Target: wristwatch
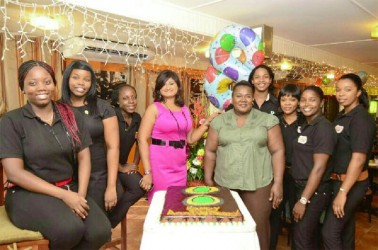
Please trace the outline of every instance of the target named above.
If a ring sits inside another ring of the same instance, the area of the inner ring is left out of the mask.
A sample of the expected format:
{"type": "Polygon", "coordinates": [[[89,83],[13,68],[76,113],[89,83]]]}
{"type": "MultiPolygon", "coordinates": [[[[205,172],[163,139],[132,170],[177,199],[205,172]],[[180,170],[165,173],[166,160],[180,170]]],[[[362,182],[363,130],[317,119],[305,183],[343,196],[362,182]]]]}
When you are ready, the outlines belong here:
{"type": "Polygon", "coordinates": [[[308,200],[307,198],[302,196],[299,201],[301,204],[305,205],[310,202],[308,200]]]}

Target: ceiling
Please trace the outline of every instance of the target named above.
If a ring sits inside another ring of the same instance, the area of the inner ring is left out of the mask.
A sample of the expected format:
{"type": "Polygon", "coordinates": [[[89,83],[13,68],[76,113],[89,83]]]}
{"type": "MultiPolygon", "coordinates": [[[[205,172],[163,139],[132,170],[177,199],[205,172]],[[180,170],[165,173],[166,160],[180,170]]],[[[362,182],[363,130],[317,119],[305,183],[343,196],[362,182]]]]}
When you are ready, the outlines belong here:
{"type": "MultiPolygon", "coordinates": [[[[273,35],[304,45],[314,47],[374,68],[378,70],[378,39],[370,39],[370,33],[372,28],[378,25],[378,0],[314,0],[310,1],[302,0],[266,0],[262,1],[254,0],[160,0],[153,3],[162,3],[193,12],[198,12],[202,15],[213,16],[227,21],[252,27],[263,24],[273,27],[273,35]]],[[[114,8],[122,10],[118,13],[127,12],[125,8],[137,10],[142,9],[148,11],[148,7],[143,6],[144,1],[139,5],[132,0],[109,0],[109,4],[114,8]],[[129,4],[120,7],[124,3],[129,4]]],[[[22,15],[19,8],[10,4],[6,14],[10,17],[7,23],[9,29],[15,31],[19,30],[18,18],[22,15]]],[[[65,30],[60,30],[62,37],[66,34],[82,35],[82,14],[75,17],[75,22],[80,25],[66,25],[65,30]]],[[[207,46],[212,38],[204,35],[206,41],[202,44],[207,46]]],[[[39,0],[38,4],[49,4],[52,0],[39,0]]],[[[102,32],[103,28],[100,21],[97,28],[102,32]]],[[[33,4],[33,0],[21,0],[24,2],[33,4]]],[[[33,30],[34,34],[43,33],[43,31],[33,30]]],[[[157,14],[170,16],[170,12],[157,14]]],[[[110,14],[115,18],[121,18],[119,15],[110,14]]],[[[0,18],[0,25],[3,26],[3,18],[0,18]]],[[[202,54],[199,58],[208,61],[202,54]]],[[[148,2],[151,9],[153,2],[148,2]]],[[[122,18],[128,19],[127,13],[122,18]]],[[[150,23],[152,21],[140,19],[150,23]]],[[[113,33],[108,31],[109,36],[113,33]]]]}
{"type": "Polygon", "coordinates": [[[187,9],[224,19],[240,24],[250,26],[254,26],[264,24],[273,27],[273,34],[282,38],[313,47],[374,67],[378,69],[378,39],[371,39],[370,35],[372,28],[378,25],[378,0],[314,0],[310,1],[302,0],[266,0],[262,1],[254,0],[164,0],[161,1],[187,9]]]}

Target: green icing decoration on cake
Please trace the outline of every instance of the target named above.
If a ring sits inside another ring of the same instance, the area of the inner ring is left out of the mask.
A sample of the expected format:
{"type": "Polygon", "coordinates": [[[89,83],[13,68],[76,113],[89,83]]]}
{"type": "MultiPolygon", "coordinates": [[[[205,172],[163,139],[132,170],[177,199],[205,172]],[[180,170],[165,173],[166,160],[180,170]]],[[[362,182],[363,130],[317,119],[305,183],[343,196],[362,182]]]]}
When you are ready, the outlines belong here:
{"type": "Polygon", "coordinates": [[[210,187],[206,186],[198,186],[200,187],[195,187],[193,191],[196,193],[206,193],[210,191],[210,187]]]}
{"type": "Polygon", "coordinates": [[[214,201],[213,197],[209,196],[199,196],[192,199],[193,203],[204,205],[210,205],[214,203],[214,201]]]}

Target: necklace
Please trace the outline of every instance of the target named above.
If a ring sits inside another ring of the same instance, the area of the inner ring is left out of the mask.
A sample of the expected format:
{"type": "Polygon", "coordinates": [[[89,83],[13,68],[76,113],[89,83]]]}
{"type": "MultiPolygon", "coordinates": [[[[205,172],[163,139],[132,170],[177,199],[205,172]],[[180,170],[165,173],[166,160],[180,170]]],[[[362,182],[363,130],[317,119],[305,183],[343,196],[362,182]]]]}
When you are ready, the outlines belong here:
{"type": "Polygon", "coordinates": [[[124,127],[125,125],[124,131],[127,132],[130,130],[132,122],[132,118],[130,118],[130,123],[127,123],[126,119],[124,117],[124,127]]]}
{"type": "MultiPolygon", "coordinates": [[[[179,137],[178,139],[180,140],[181,129],[177,119],[174,115],[172,111],[167,107],[167,108],[169,111],[171,115],[174,119],[176,123],[178,130],[178,137],[179,137]]],[[[182,114],[185,119],[186,123],[186,128],[184,132],[183,130],[184,139],[185,137],[186,139],[185,132],[186,131],[188,126],[188,122],[184,112],[182,110],[181,112],[182,114]]]]}

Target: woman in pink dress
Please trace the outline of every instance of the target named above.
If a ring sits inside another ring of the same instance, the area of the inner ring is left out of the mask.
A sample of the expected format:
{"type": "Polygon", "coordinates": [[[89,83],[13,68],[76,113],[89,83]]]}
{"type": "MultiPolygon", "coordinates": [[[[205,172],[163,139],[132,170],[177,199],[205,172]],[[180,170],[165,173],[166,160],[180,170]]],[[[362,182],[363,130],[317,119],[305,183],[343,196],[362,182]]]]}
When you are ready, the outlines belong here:
{"type": "Polygon", "coordinates": [[[148,195],[149,202],[151,202],[154,192],[161,190],[166,190],[170,186],[186,186],[187,174],[187,169],[186,165],[187,155],[186,148],[188,144],[194,143],[200,139],[203,134],[208,128],[210,121],[218,114],[216,113],[206,119],[204,123],[196,129],[193,129],[191,116],[189,110],[184,104],[184,100],[182,96],[182,88],[180,80],[178,76],[175,72],[168,70],[164,70],[158,75],[153,93],[154,101],[146,110],[142,120],[138,134],[139,145],[139,149],[144,169],[144,175],[140,184],[145,190],[149,190],[148,195]],[[151,139],[151,143],[149,146],[149,139],[151,139]]]}

